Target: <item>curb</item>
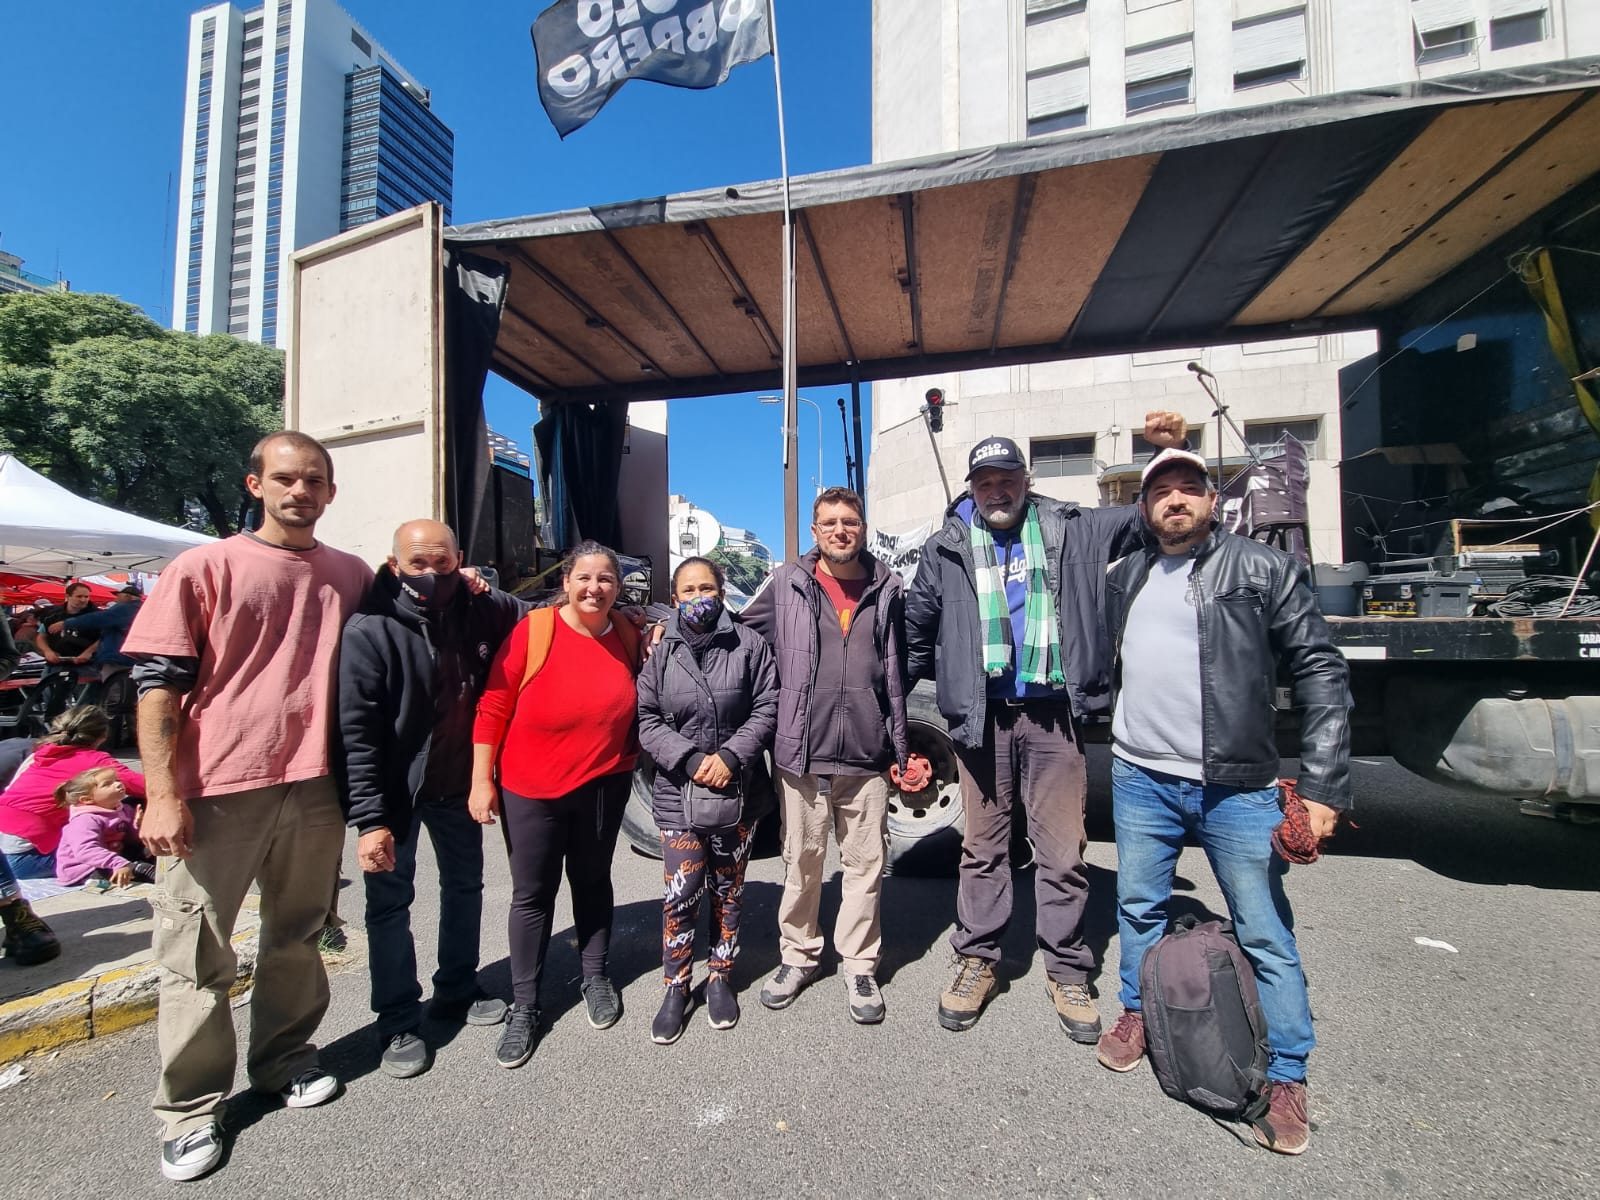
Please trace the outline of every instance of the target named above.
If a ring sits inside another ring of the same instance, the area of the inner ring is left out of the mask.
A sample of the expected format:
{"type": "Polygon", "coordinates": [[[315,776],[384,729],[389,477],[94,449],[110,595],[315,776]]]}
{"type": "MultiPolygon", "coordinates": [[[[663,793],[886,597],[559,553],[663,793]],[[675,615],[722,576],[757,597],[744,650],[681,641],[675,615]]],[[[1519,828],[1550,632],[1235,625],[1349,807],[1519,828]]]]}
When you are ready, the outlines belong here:
{"type": "MultiPolygon", "coordinates": [[[[36,1052],[53,1050],[139,1025],[155,1018],[161,970],[153,960],[57,985],[44,991],[0,1005],[0,1065],[36,1052]]],[[[259,932],[253,928],[234,935],[231,942],[238,961],[237,977],[229,993],[235,998],[251,986],[259,932]]]]}

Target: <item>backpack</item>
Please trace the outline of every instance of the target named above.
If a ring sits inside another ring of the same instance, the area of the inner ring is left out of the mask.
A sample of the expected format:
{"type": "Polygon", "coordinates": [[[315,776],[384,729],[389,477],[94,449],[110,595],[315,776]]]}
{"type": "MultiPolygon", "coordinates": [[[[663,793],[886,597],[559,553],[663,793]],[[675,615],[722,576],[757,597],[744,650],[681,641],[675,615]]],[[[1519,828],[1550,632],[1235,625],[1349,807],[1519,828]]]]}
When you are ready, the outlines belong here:
{"type": "MultiPolygon", "coordinates": [[[[531,610],[524,619],[528,629],[526,662],[518,693],[525,689],[540,671],[548,658],[555,634],[556,606],[531,610]]],[[[612,623],[612,628],[617,632],[632,669],[637,674],[640,662],[641,633],[628,619],[618,616],[612,623]]]]}
{"type": "Polygon", "coordinates": [[[1269,1059],[1267,1027],[1251,966],[1234,936],[1232,923],[1215,920],[1202,923],[1187,914],[1144,955],[1139,972],[1146,1045],[1158,1083],[1166,1094],[1220,1117],[1256,1123],[1264,1118],[1268,1107],[1266,1070],[1269,1059]]]}

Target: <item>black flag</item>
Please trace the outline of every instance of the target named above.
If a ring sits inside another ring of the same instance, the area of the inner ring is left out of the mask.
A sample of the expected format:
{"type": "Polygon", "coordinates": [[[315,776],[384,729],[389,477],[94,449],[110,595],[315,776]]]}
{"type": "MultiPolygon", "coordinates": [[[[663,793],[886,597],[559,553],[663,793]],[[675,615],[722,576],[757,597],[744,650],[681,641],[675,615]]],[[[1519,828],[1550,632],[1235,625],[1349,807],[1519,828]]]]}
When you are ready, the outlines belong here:
{"type": "Polygon", "coordinates": [[[707,89],[725,82],[732,68],[772,53],[767,0],[559,0],[537,17],[530,29],[537,59],[539,98],[562,139],[594,117],[617,89],[630,79],[644,79],[686,88],[707,89]]]}

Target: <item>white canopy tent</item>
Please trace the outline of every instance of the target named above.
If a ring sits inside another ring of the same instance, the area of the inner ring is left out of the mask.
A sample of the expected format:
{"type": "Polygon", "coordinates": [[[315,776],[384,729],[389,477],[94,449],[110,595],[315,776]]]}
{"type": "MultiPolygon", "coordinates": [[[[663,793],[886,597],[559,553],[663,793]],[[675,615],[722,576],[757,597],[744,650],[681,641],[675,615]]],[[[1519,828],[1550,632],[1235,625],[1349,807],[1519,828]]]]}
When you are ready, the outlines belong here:
{"type": "Polygon", "coordinates": [[[0,569],[22,574],[63,577],[110,571],[158,571],[184,550],[215,540],[208,536],[125,513],[81,498],[22,464],[10,455],[0,455],[0,569]]]}

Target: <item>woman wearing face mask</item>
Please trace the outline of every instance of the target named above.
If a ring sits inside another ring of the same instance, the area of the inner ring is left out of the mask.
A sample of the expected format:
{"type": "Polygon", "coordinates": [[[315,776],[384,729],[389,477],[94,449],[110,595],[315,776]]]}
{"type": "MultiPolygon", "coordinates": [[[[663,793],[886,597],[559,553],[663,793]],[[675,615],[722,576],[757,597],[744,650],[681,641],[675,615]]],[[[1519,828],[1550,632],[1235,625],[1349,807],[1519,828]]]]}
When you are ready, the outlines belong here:
{"type": "Polygon", "coordinates": [[[640,741],[656,764],[651,810],[662,835],[664,880],[663,953],[665,996],[652,1028],[653,1041],[670,1045],[683,1033],[694,1001],[690,988],[702,893],[711,894],[709,976],[705,989],[708,1022],[716,1029],[732,1028],[740,1014],[730,975],[737,949],[744,874],[755,823],[753,803],[766,777],[763,755],[776,731],[778,694],[775,665],[766,639],[732,621],[724,606],[723,570],[705,558],[686,558],[673,573],[672,590],[677,609],[638,681],[640,741]]]}
{"type": "Polygon", "coordinates": [[[635,681],[641,636],[628,619],[613,610],[621,590],[621,566],[613,550],[587,540],[573,550],[563,565],[561,606],[534,610],[516,627],[495,658],[477,712],[470,811],[479,823],[490,824],[500,814],[510,859],[513,892],[508,924],[513,997],[495,1059],[504,1068],[519,1068],[531,1058],[538,1036],[540,979],[550,938],[554,904],[565,865],[582,965],[582,990],[591,1026],[606,1029],[621,1017],[621,1000],[606,971],[614,906],[610,869],[637,754],[635,681]]]}

